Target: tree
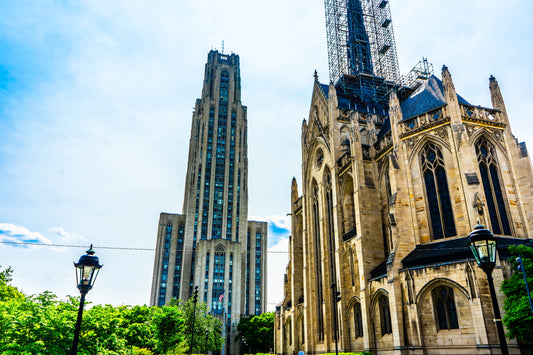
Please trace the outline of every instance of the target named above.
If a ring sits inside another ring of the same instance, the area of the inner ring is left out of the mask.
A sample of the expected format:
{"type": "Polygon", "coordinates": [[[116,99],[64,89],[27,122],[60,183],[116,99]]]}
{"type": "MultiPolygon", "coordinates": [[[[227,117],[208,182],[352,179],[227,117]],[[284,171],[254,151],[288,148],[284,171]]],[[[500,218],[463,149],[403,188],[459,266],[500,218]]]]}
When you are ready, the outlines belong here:
{"type": "Polygon", "coordinates": [[[0,301],[4,301],[13,298],[22,298],[24,295],[15,287],[10,284],[12,280],[12,275],[13,271],[11,267],[4,270],[0,270],[0,301]]]}
{"type": "MultiPolygon", "coordinates": [[[[169,305],[164,307],[95,305],[84,311],[79,342],[78,354],[149,354],[184,353],[189,350],[192,327],[193,304],[191,299],[185,302],[173,300],[169,305]]],[[[47,290],[37,295],[26,296],[11,285],[12,268],[0,270],[0,355],[27,354],[67,354],[72,344],[80,297],[67,296],[67,300],[58,300],[56,296],[47,290]]],[[[194,322],[195,339],[193,352],[202,354],[206,346],[206,333],[208,350],[220,351],[223,341],[221,334],[221,322],[210,315],[205,304],[201,302],[196,305],[196,314],[194,322]]]]}
{"type": "Polygon", "coordinates": [[[247,353],[268,353],[274,346],[274,312],[270,312],[255,316],[245,317],[241,318],[237,328],[238,332],[235,340],[240,342],[245,340],[248,345],[247,353]]]}
{"type": "Polygon", "coordinates": [[[516,259],[520,254],[526,273],[527,280],[530,287],[533,286],[533,249],[522,245],[508,247],[511,255],[510,261],[513,272],[511,278],[503,281],[501,290],[506,296],[504,307],[506,312],[503,322],[508,330],[507,337],[512,338],[516,337],[522,344],[532,344],[533,342],[533,316],[528,297],[522,271],[518,269],[518,264],[516,259]]]}
{"type": "Polygon", "coordinates": [[[205,334],[208,333],[207,346],[207,350],[216,351],[222,349],[223,339],[221,334],[222,332],[222,323],[216,318],[210,315],[207,306],[204,302],[198,302],[194,311],[194,302],[190,299],[185,302],[180,302],[180,306],[182,310],[186,320],[184,331],[186,344],[185,343],[187,349],[190,347],[193,313],[195,313],[194,332],[194,338],[193,353],[203,353],[205,349],[205,334]]]}

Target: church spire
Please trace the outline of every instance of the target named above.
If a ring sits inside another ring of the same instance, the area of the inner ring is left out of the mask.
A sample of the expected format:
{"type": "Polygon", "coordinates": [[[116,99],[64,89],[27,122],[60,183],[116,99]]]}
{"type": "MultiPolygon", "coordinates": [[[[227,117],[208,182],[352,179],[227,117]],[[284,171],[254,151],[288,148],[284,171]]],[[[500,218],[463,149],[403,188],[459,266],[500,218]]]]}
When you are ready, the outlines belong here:
{"type": "Polygon", "coordinates": [[[494,109],[499,110],[505,115],[505,120],[507,120],[507,113],[503,97],[498,83],[495,77],[491,75],[489,79],[489,85],[491,97],[492,105],[494,109]]]}
{"type": "Polygon", "coordinates": [[[461,114],[457,95],[455,87],[453,81],[452,76],[447,66],[444,65],[442,69],[442,80],[444,99],[447,102],[452,125],[458,125],[462,123],[461,114]]]}

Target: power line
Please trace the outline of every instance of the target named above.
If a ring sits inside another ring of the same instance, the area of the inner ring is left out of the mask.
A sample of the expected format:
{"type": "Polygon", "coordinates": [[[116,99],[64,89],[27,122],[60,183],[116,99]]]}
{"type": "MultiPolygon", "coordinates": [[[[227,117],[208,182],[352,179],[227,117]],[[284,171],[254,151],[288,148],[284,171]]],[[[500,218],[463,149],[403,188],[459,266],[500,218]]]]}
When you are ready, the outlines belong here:
{"type": "MultiPolygon", "coordinates": [[[[87,248],[87,245],[59,244],[50,244],[34,242],[24,242],[4,241],[0,241],[0,244],[4,244],[26,246],[58,247],[67,248],[87,248]]],[[[93,247],[97,249],[117,250],[138,251],[156,251],[155,248],[127,247],[109,246],[100,246],[96,244],[93,244],[93,247]]],[[[293,251],[292,255],[310,254],[314,254],[314,251],[308,250],[305,251],[293,251]]],[[[290,251],[279,251],[267,250],[266,253],[271,254],[290,254],[290,251]]],[[[341,249],[334,250],[334,253],[345,253],[350,252],[342,247],[341,249]]],[[[439,248],[440,251],[456,251],[458,248],[439,248]]],[[[188,252],[197,251],[197,249],[181,249],[176,251],[184,252],[188,252]]],[[[323,251],[324,254],[331,253],[330,249],[323,251]]],[[[243,252],[252,254],[257,252],[256,251],[243,252]]]]}
{"type": "MultiPolygon", "coordinates": [[[[52,244],[33,242],[22,242],[4,241],[0,241],[0,244],[4,244],[26,246],[54,247],[71,248],[87,248],[87,245],[58,244],[52,244]]],[[[92,244],[95,249],[119,250],[140,251],[155,251],[155,248],[146,248],[124,247],[104,246],[100,246],[96,244],[92,244]]],[[[267,253],[278,254],[288,254],[288,251],[266,251],[267,253]]],[[[193,249],[182,249],[181,252],[188,251],[193,251],[193,249]]],[[[250,251],[250,253],[255,253],[255,251],[250,251]]]]}

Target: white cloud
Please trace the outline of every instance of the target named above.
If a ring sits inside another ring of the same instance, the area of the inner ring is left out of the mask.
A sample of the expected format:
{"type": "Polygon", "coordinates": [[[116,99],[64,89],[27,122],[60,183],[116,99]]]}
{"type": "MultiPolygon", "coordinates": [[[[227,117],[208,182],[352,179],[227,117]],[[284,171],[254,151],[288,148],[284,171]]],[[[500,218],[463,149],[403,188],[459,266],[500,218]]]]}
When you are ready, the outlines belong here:
{"type": "MultiPolygon", "coordinates": [[[[1,88],[0,105],[0,215],[15,226],[31,219],[33,228],[50,238],[81,243],[82,236],[98,245],[154,247],[159,212],[179,212],[183,200],[192,107],[200,95],[207,52],[225,40],[226,52],[235,51],[241,58],[242,101],[248,108],[249,213],[270,223],[270,246],[286,250],[290,226],[291,178],[301,176],[301,120],[308,115],[315,68],[322,83],[329,82],[323,2],[273,0],[265,4],[240,0],[171,1],[83,0],[74,5],[53,1],[33,2],[0,2],[0,40],[6,49],[2,59],[6,70],[17,69],[13,86],[1,88]],[[8,6],[16,11],[3,11],[8,6]]],[[[475,105],[489,102],[488,76],[493,73],[500,83],[517,139],[531,141],[528,101],[530,97],[532,35],[528,28],[533,1],[521,0],[508,2],[494,1],[452,2],[445,0],[404,0],[391,2],[399,60],[404,74],[424,55],[434,64],[437,76],[443,63],[449,65],[458,92],[475,105]]],[[[98,286],[102,296],[94,302],[140,304],[148,302],[154,254],[99,250],[107,265],[98,286]],[[135,258],[130,278],[119,272],[135,258]],[[116,279],[124,283],[117,289],[116,279]]],[[[268,277],[279,278],[269,283],[269,292],[280,292],[286,263],[272,254],[273,270],[268,277]]],[[[24,258],[13,252],[13,266],[16,271],[26,267],[24,258]]],[[[37,287],[29,278],[44,279],[34,268],[28,268],[28,286],[37,287]]],[[[55,258],[44,259],[40,252],[31,262],[45,264],[55,258]]],[[[1,241],[14,236],[0,232],[1,241]]],[[[73,260],[79,258],[79,251],[71,250],[73,260]]],[[[48,285],[54,292],[61,286],[48,285]]]]}
{"type": "MultiPolygon", "coordinates": [[[[0,223],[0,241],[5,244],[12,243],[32,243],[47,244],[51,244],[51,241],[40,233],[31,231],[25,227],[19,226],[14,224],[6,223],[0,223]]],[[[26,245],[18,245],[21,247],[25,248],[29,248],[32,246],[26,245]]]]}
{"type": "Polygon", "coordinates": [[[68,232],[63,228],[61,227],[56,227],[48,229],[52,232],[57,236],[59,237],[59,242],[61,243],[70,244],[82,242],[87,242],[86,238],[80,235],[68,232]]]}

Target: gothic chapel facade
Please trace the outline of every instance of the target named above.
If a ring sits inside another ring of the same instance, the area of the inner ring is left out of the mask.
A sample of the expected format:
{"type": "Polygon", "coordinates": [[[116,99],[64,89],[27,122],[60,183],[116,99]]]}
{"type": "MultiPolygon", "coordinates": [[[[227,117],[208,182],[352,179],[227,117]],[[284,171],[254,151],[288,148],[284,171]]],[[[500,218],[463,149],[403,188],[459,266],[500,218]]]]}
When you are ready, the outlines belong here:
{"type": "MultiPolygon", "coordinates": [[[[443,66],[441,80],[432,74],[414,91],[402,98],[398,90],[390,90],[386,111],[375,104],[358,101],[340,86],[321,84],[315,74],[309,117],[302,125],[302,191],[293,178],[291,199],[292,229],[289,248],[290,255],[284,283],[285,299],[276,309],[275,350],[280,355],[302,350],[307,354],[335,352],[335,328],[338,328],[338,350],[343,352],[368,351],[379,354],[499,354],[500,350],[486,275],[476,264],[466,243],[466,237],[479,222],[499,237],[497,264],[493,274],[496,290],[511,274],[507,246],[517,244],[531,244],[529,237],[533,230],[533,177],[530,160],[524,143],[519,143],[513,135],[500,89],[494,76],[489,79],[492,108],[474,106],[457,94],[449,69],[443,66]]],[[[521,352],[516,340],[508,340],[510,354],[521,352]]],[[[504,296],[498,292],[499,304],[503,314],[504,296]]]]}

